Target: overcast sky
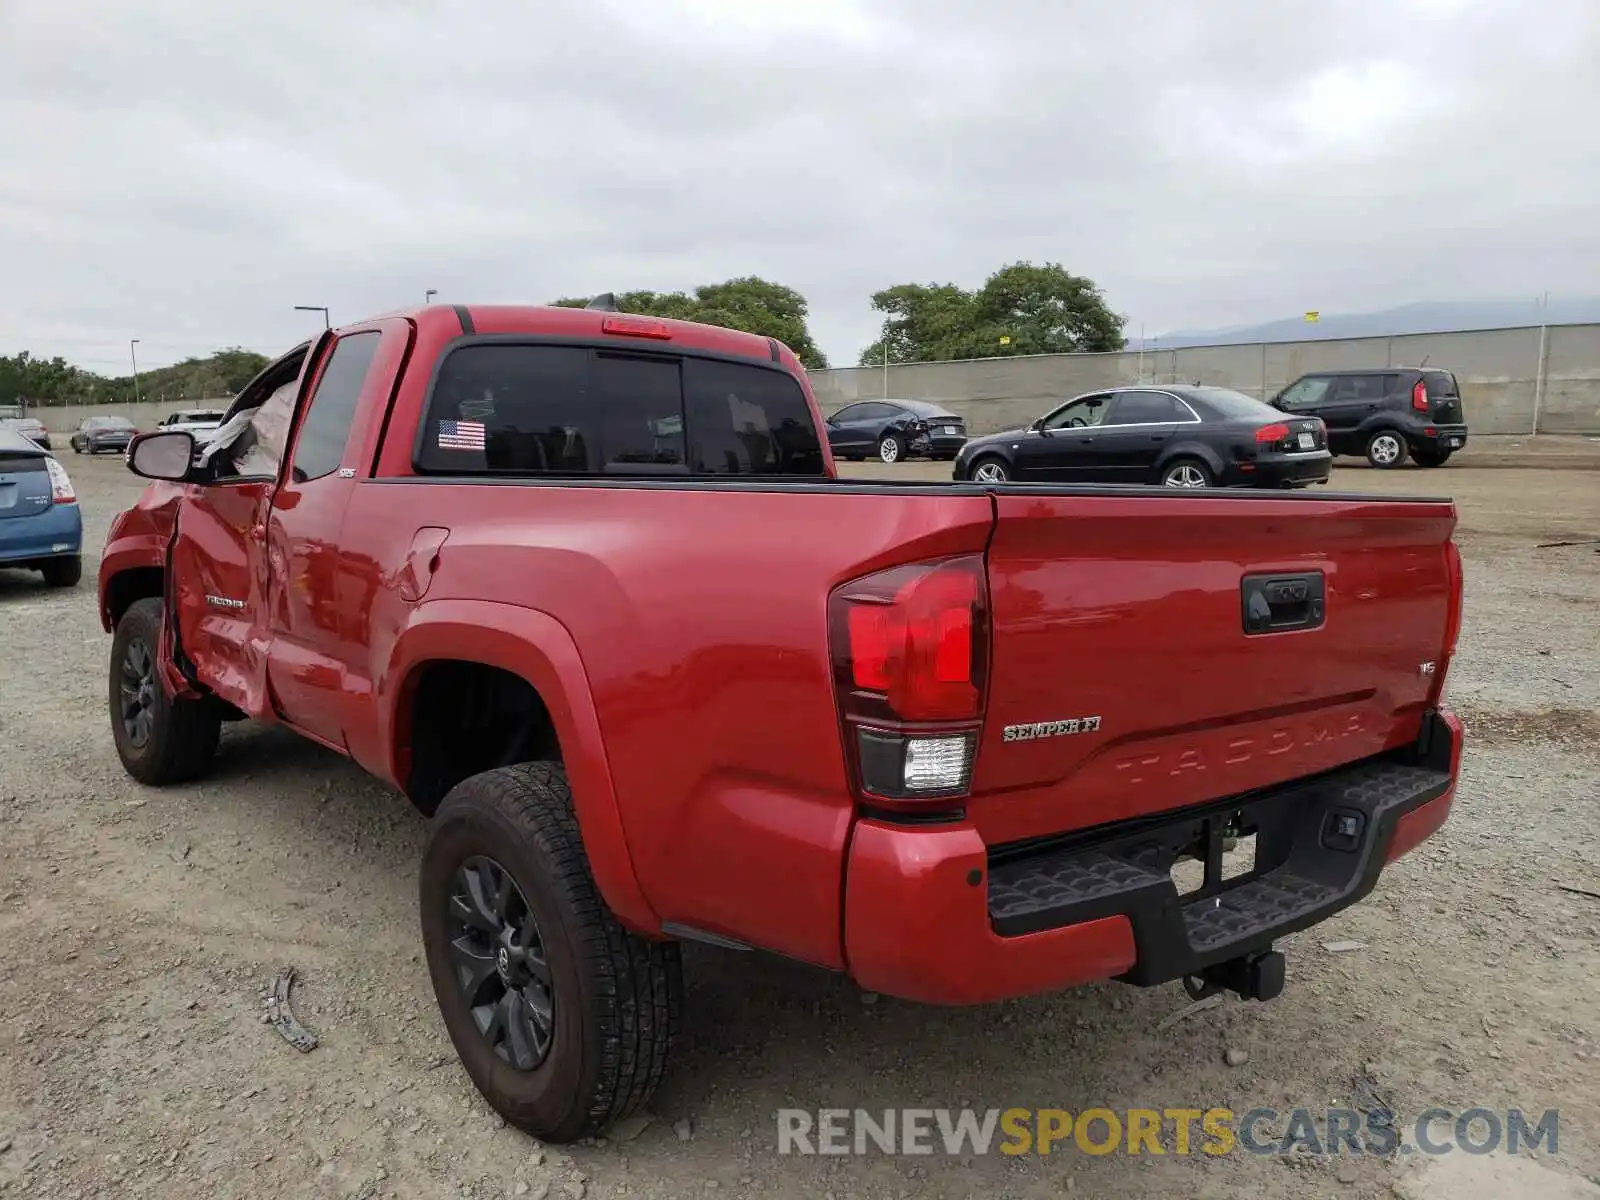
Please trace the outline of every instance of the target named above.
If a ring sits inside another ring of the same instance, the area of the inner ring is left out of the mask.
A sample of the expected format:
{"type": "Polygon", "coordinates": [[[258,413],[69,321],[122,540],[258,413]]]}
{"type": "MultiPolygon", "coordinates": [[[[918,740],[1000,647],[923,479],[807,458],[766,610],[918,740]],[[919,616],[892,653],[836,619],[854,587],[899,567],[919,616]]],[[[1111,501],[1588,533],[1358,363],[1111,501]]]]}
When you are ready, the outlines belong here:
{"type": "Polygon", "coordinates": [[[293,304],[328,304],[337,323],[420,301],[532,302],[603,290],[676,289],[754,272],[807,295],[816,337],[835,364],[849,364],[878,331],[869,294],[900,281],[974,285],[1008,260],[1057,261],[1096,280],[1136,333],[1234,324],[1318,310],[1359,312],[1410,301],[1600,292],[1600,2],[1588,0],[546,0],[524,3],[0,0],[0,353],[60,353],[95,370],[126,373],[129,337],[141,338],[141,366],[238,343],[270,353],[287,347],[321,321],[293,304]]]}

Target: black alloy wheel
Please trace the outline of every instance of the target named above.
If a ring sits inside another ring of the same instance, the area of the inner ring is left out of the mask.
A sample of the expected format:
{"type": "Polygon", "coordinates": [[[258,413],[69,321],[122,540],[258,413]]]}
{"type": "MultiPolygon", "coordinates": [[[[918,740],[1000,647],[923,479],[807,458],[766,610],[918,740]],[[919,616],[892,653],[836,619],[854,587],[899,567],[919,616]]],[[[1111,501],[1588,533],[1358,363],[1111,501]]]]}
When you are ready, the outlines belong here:
{"type": "Polygon", "coordinates": [[[555,1027],[555,995],[543,940],[524,893],[507,869],[490,857],[476,855],[464,861],[454,877],[446,905],[453,974],[479,1033],[496,1056],[519,1071],[532,1071],[545,1061],[553,1044],[555,1027]]]}
{"type": "Polygon", "coordinates": [[[128,746],[141,750],[149,743],[155,718],[156,692],[160,685],[155,676],[154,656],[144,638],[136,636],[127,640],[121,662],[119,690],[120,704],[119,715],[128,746]]]}

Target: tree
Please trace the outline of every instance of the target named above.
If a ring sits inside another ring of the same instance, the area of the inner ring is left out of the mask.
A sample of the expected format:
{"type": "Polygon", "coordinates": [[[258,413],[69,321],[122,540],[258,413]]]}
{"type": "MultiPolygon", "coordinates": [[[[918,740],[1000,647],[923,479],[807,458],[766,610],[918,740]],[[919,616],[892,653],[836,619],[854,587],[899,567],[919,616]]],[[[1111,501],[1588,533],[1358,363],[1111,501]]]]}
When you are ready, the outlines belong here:
{"type": "Polygon", "coordinates": [[[953,285],[901,284],[873,294],[872,307],[886,316],[885,334],[863,351],[859,362],[866,366],[883,363],[886,343],[891,364],[1027,354],[1121,350],[1124,319],[1111,311],[1093,281],[1070,273],[1058,263],[1039,265],[1021,262],[1002,267],[974,293],[953,285]]]}
{"type": "MultiPolygon", "coordinates": [[[[35,359],[26,351],[12,357],[0,356],[0,405],[24,402],[30,406],[50,406],[77,403],[130,403],[137,393],[132,375],[110,378],[71,366],[63,358],[35,359]]],[[[191,358],[174,365],[140,372],[137,395],[145,400],[160,396],[198,401],[233,396],[269,363],[267,356],[236,347],[219,351],[205,359],[191,358]]]]}
{"type": "MultiPolygon", "coordinates": [[[[827,360],[815,343],[808,328],[808,304],[801,294],[790,288],[751,275],[697,288],[694,293],[638,291],[617,294],[617,309],[626,313],[701,322],[778,339],[792,349],[804,365],[814,369],[827,367],[827,360]]],[[[590,299],[565,298],[553,302],[562,307],[584,307],[590,299]]]]}

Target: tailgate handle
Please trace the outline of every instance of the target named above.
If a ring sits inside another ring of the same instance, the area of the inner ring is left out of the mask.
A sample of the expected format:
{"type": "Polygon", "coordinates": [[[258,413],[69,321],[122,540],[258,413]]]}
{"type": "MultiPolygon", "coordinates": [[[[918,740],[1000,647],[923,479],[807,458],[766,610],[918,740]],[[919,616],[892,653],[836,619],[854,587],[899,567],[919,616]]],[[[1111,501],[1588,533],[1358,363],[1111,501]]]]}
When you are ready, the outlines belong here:
{"type": "Polygon", "coordinates": [[[1243,627],[1247,635],[1316,628],[1323,624],[1325,612],[1325,580],[1321,571],[1297,574],[1262,574],[1245,576],[1241,583],[1243,627]]]}

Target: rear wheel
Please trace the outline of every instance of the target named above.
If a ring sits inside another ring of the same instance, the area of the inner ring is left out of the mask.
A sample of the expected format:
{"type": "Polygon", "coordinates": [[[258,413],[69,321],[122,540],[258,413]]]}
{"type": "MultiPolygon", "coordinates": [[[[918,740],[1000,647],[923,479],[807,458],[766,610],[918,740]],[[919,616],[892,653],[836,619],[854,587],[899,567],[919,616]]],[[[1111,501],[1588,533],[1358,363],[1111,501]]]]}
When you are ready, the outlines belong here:
{"type": "Polygon", "coordinates": [[[168,696],[158,672],[158,654],[163,615],[162,600],[148,597],[132,604],[118,622],[112,645],[109,679],[109,705],[114,742],[126,772],[140,783],[158,785],[185,781],[201,775],[214,760],[220,733],[220,722],[216,706],[203,699],[181,699],[168,696]]]}
{"type": "Polygon", "coordinates": [[[878,446],[878,455],[881,461],[887,464],[892,464],[901,460],[905,453],[905,446],[899,435],[889,434],[883,437],[878,446]]]}
{"type": "Polygon", "coordinates": [[[1005,483],[1010,479],[1007,466],[1003,460],[997,457],[990,456],[978,459],[970,469],[970,477],[973,481],[991,483],[1005,483]]]}
{"type": "Polygon", "coordinates": [[[1211,486],[1212,480],[1209,470],[1203,463],[1196,459],[1179,459],[1168,465],[1162,475],[1162,484],[1167,487],[1180,488],[1205,488],[1211,486]]]}
{"type": "Polygon", "coordinates": [[[1380,469],[1390,469],[1402,466],[1407,457],[1407,447],[1404,438],[1398,433],[1392,430],[1380,430],[1371,435],[1367,443],[1365,453],[1370,465],[1380,469]]]}
{"type": "Polygon", "coordinates": [[[1412,453],[1414,458],[1420,467],[1430,468],[1443,466],[1449,459],[1453,452],[1449,450],[1436,451],[1420,449],[1412,453]]]}
{"type": "Polygon", "coordinates": [[[75,555],[50,559],[41,564],[41,570],[45,583],[49,586],[59,588],[75,587],[80,581],[82,573],[82,561],[80,556],[75,555]]]}
{"type": "Polygon", "coordinates": [[[435,816],[420,874],[421,921],[430,974],[444,1024],[469,1076],[485,1098],[507,1121],[542,1139],[561,1143],[595,1133],[644,1104],[664,1074],[681,1017],[683,995],[679,946],[629,934],[607,909],[591,876],[563,767],[552,763],[524,763],[474,775],[450,790],[435,816]]]}

